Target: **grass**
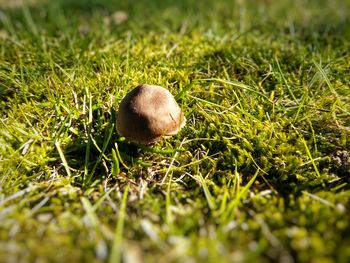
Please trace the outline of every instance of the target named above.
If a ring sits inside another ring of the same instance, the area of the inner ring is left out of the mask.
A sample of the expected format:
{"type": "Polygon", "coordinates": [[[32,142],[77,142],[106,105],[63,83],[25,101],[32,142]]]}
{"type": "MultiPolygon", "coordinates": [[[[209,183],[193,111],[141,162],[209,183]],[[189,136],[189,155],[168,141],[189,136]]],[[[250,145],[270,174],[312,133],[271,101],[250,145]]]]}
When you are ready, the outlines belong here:
{"type": "Polygon", "coordinates": [[[350,26],[349,1],[257,1],[150,1],[89,1],[47,0],[9,6],[1,5],[0,22],[0,262],[326,262],[349,262],[350,230],[350,160],[350,73],[350,26]],[[125,94],[140,83],[158,84],[168,88],[176,97],[188,120],[187,125],[177,136],[159,142],[151,149],[137,147],[119,138],[115,125],[118,104],[125,94]],[[123,10],[129,18],[122,22],[115,12],[123,10]]]}

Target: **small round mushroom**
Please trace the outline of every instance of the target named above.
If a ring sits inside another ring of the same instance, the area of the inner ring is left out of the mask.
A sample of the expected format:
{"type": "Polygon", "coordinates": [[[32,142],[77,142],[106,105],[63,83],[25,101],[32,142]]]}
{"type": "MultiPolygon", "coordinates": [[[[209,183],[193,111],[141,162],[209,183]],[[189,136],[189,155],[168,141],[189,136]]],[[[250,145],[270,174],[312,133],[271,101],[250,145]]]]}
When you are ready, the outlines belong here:
{"type": "Polygon", "coordinates": [[[155,85],[142,84],[135,88],[124,97],[119,107],[117,121],[117,130],[120,135],[125,137],[129,141],[145,145],[152,144],[163,137],[170,136],[177,134],[181,128],[185,125],[186,119],[179,106],[170,92],[165,88],[155,85]]]}

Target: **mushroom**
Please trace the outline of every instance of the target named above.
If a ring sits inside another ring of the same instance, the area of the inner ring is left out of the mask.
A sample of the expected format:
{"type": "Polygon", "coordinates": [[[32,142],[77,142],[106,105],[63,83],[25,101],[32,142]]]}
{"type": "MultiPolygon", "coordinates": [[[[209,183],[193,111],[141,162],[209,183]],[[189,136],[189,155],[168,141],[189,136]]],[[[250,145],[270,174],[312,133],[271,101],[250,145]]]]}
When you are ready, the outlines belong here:
{"type": "Polygon", "coordinates": [[[123,98],[119,107],[117,121],[117,129],[118,133],[129,141],[146,145],[152,144],[163,137],[171,136],[177,134],[181,128],[185,125],[186,119],[179,106],[170,92],[166,89],[160,86],[154,85],[143,84],[138,86],[130,92],[123,98]]]}

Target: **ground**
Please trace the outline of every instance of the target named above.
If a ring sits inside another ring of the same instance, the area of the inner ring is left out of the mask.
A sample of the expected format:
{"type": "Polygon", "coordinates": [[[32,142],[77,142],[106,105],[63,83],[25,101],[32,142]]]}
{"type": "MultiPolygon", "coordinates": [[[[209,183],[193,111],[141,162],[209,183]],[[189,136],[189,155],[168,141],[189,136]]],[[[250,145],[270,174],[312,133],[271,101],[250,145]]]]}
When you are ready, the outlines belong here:
{"type": "Polygon", "coordinates": [[[0,262],[350,262],[350,228],[350,71],[350,2],[342,0],[248,1],[235,0],[124,1],[90,0],[14,1],[9,4],[0,0],[0,262]],[[115,128],[118,105],[125,94],[140,83],[160,85],[170,90],[185,113],[187,124],[179,134],[147,147],[130,144],[118,135],[115,128]]]}

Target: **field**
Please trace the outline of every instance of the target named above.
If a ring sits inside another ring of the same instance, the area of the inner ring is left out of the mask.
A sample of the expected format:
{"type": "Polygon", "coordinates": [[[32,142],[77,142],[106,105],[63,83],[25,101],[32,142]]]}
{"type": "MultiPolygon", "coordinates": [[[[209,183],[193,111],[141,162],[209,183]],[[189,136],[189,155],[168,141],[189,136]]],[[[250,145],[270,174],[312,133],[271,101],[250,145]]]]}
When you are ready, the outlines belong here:
{"type": "Polygon", "coordinates": [[[350,262],[350,0],[282,0],[278,1],[262,0],[185,0],[131,1],[86,0],[0,1],[0,262],[281,262],[350,262]],[[127,142],[116,133],[116,120],[119,102],[132,89],[142,83],[156,84],[167,88],[175,96],[187,119],[187,124],[176,136],[162,140],[152,146],[144,147],[127,142]]]}

